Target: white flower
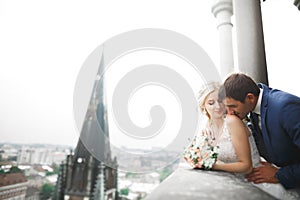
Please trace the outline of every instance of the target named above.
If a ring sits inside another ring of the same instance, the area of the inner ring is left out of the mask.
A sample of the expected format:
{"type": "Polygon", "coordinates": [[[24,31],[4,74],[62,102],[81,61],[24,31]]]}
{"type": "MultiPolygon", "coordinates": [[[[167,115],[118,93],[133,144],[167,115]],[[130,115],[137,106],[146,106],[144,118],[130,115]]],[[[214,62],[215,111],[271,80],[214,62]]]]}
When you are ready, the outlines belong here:
{"type": "Polygon", "coordinates": [[[217,159],[219,147],[217,146],[212,146],[207,137],[202,135],[200,136],[195,136],[190,145],[184,150],[183,155],[186,161],[194,168],[196,168],[211,169],[212,167],[215,163],[217,159]]]}

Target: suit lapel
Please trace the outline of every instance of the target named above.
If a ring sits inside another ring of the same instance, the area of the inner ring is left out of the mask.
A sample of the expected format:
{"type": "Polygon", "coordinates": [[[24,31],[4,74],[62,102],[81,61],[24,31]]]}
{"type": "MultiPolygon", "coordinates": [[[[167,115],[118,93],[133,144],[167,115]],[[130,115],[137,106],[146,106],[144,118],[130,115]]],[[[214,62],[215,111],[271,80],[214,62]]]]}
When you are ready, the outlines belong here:
{"type": "Polygon", "coordinates": [[[261,106],[261,124],[262,134],[267,152],[268,152],[269,159],[272,161],[274,160],[274,154],[271,142],[271,137],[270,132],[266,124],[267,120],[268,107],[269,89],[266,85],[262,84],[258,84],[261,89],[262,87],[263,91],[261,106]]]}

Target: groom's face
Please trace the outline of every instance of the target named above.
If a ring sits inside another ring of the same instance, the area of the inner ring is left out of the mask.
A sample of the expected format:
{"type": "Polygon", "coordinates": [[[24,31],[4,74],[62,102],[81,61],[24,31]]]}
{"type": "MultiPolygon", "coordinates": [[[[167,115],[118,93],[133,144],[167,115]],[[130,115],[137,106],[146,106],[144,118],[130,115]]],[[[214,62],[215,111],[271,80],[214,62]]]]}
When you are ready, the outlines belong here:
{"type": "Polygon", "coordinates": [[[248,101],[242,102],[239,101],[232,98],[226,97],[223,102],[225,104],[228,114],[232,115],[236,115],[237,116],[241,119],[245,118],[245,117],[251,110],[251,106],[248,101]]]}

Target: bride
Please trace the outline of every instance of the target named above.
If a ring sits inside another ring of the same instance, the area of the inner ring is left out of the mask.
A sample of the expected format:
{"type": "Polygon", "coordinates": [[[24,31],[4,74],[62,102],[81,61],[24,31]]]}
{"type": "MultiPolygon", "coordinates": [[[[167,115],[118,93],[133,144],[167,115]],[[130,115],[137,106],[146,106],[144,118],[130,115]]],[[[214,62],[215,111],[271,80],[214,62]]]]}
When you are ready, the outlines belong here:
{"type": "MultiPolygon", "coordinates": [[[[212,146],[218,146],[219,150],[217,160],[212,166],[212,170],[218,170],[241,174],[247,174],[251,172],[253,167],[261,165],[260,156],[256,147],[254,139],[245,123],[238,118],[237,116],[225,114],[226,110],[224,105],[218,101],[218,95],[219,83],[214,83],[207,84],[199,93],[199,105],[201,112],[207,116],[208,120],[204,129],[202,130],[201,135],[206,135],[212,146]]],[[[285,190],[281,183],[273,184],[269,183],[257,184],[251,183],[268,193],[279,199],[299,199],[299,194],[292,190],[285,190]]],[[[200,164],[195,167],[201,168],[200,164]]]]}

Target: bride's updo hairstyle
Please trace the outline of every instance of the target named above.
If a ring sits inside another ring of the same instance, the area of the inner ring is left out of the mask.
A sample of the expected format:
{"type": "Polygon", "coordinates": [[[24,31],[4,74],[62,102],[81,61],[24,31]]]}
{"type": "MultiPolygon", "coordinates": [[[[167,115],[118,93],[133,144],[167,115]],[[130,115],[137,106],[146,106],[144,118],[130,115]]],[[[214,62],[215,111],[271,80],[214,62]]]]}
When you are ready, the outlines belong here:
{"type": "Polygon", "coordinates": [[[198,106],[200,107],[200,111],[204,114],[210,119],[210,117],[208,113],[207,113],[205,109],[205,105],[204,105],[206,100],[208,96],[208,95],[217,90],[220,88],[220,84],[216,82],[211,82],[202,86],[202,87],[198,93],[198,106]]]}

